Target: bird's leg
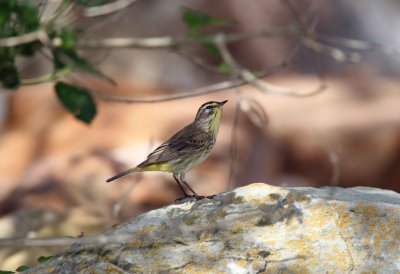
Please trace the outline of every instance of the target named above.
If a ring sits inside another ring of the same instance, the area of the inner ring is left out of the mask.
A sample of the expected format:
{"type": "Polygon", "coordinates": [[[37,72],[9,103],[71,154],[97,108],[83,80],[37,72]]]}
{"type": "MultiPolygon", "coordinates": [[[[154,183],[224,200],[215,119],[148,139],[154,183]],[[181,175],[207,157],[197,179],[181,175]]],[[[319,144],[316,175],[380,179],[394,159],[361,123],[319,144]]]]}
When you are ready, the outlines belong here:
{"type": "MultiPolygon", "coordinates": [[[[173,174],[173,176],[175,180],[181,189],[184,195],[184,196],[179,198],[175,200],[175,203],[183,203],[187,201],[192,199],[194,196],[197,200],[197,197],[192,195],[187,194],[182,185],[180,180],[178,179],[177,175],[180,175],[178,174],[173,174]]],[[[180,176],[179,176],[180,178],[182,177],[180,176]]]]}
{"type": "Polygon", "coordinates": [[[184,195],[184,197],[189,197],[192,195],[188,195],[181,184],[181,183],[177,177],[176,174],[173,174],[173,177],[177,183],[184,195]]]}
{"type": "Polygon", "coordinates": [[[199,196],[190,186],[186,181],[185,178],[185,174],[183,173],[181,173],[180,178],[181,182],[192,192],[197,200],[203,199],[206,197],[204,196],[199,196]]]}
{"type": "Polygon", "coordinates": [[[196,200],[200,200],[206,198],[211,199],[216,195],[208,196],[199,196],[190,186],[186,181],[185,179],[185,175],[184,173],[180,173],[180,174],[173,174],[173,176],[175,180],[181,189],[184,194],[184,197],[179,198],[174,202],[181,203],[188,200],[189,199],[194,197],[196,200]],[[182,185],[182,182],[191,192],[195,195],[191,195],[187,194],[182,185]],[[176,175],[179,175],[179,179],[178,180],[178,176],[176,175]]]}

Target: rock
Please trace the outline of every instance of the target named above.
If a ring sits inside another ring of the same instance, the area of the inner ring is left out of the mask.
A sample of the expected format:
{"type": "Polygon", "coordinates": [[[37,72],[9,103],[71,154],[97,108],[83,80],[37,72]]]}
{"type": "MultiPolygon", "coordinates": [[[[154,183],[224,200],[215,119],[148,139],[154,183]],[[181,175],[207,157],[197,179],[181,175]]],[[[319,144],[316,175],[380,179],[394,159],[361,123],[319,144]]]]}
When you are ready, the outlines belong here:
{"type": "Polygon", "coordinates": [[[239,188],[231,192],[220,194],[213,198],[177,205],[172,205],[143,214],[120,225],[108,232],[96,243],[76,245],[60,255],[27,271],[26,273],[196,273],[341,273],[399,273],[400,266],[400,194],[391,191],[372,188],[358,187],[348,189],[327,187],[318,189],[312,188],[281,188],[259,183],[239,188]]]}

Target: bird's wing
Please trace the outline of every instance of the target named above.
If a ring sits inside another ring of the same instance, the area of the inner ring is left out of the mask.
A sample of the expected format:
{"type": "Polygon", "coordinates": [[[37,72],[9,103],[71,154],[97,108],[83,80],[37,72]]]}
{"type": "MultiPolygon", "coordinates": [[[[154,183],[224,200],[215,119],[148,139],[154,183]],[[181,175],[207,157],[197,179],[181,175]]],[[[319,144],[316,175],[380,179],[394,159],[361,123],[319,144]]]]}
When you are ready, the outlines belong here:
{"type": "Polygon", "coordinates": [[[193,152],[201,148],[205,145],[211,141],[212,137],[210,134],[201,129],[196,128],[190,125],[184,128],[171,137],[169,140],[162,144],[157,148],[150,154],[148,156],[147,160],[138,166],[143,166],[148,165],[154,163],[166,162],[176,158],[184,156],[193,152]]]}

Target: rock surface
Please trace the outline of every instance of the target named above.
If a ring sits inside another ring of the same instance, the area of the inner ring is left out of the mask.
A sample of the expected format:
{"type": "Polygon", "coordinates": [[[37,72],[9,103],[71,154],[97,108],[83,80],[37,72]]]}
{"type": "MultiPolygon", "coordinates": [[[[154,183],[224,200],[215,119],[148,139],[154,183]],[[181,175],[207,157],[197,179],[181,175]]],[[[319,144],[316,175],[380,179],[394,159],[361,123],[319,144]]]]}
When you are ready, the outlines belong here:
{"type": "Polygon", "coordinates": [[[64,253],[55,257],[49,261],[27,271],[26,273],[234,273],[400,273],[400,194],[390,191],[372,188],[358,187],[348,189],[327,187],[318,189],[312,188],[281,188],[259,183],[240,188],[230,192],[221,194],[210,200],[206,199],[177,205],[172,205],[143,214],[120,225],[106,233],[109,243],[94,243],[72,247],[64,253]]]}

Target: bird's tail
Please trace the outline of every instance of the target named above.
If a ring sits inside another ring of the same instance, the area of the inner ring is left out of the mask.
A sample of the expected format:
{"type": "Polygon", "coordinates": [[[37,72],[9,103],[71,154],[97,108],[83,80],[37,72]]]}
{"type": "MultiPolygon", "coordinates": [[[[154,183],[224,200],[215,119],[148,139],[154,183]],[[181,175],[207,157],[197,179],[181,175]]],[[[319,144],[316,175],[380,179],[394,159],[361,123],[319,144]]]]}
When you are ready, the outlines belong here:
{"type": "Polygon", "coordinates": [[[125,176],[131,173],[136,171],[136,168],[133,168],[129,169],[118,174],[106,180],[107,183],[117,179],[125,176]]]}

